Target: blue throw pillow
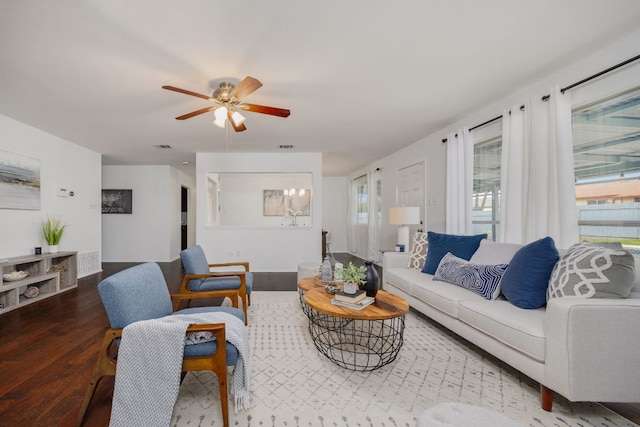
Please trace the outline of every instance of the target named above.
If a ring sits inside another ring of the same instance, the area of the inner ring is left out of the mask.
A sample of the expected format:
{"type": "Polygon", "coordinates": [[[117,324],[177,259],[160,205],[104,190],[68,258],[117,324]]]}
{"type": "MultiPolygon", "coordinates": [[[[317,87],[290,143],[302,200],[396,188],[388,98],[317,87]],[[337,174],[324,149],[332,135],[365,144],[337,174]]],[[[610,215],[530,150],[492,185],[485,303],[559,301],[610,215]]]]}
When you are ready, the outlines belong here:
{"type": "Polygon", "coordinates": [[[423,273],[434,274],[440,262],[446,253],[449,252],[458,257],[468,261],[478,248],[480,244],[480,241],[487,238],[487,234],[483,234],[470,236],[444,234],[432,232],[428,232],[428,247],[426,260],[422,271],[423,273]]]}
{"type": "Polygon", "coordinates": [[[546,237],[523,246],[515,253],[501,281],[502,293],[506,299],[516,306],[525,309],[536,309],[545,305],[547,288],[552,271],[559,258],[559,254],[552,237],[546,237]]]}
{"type": "Polygon", "coordinates": [[[448,252],[442,259],[438,267],[434,276],[434,280],[444,281],[456,285],[463,287],[476,293],[488,300],[494,300],[500,295],[500,282],[508,266],[507,264],[487,265],[476,264],[459,258],[448,252]]]}

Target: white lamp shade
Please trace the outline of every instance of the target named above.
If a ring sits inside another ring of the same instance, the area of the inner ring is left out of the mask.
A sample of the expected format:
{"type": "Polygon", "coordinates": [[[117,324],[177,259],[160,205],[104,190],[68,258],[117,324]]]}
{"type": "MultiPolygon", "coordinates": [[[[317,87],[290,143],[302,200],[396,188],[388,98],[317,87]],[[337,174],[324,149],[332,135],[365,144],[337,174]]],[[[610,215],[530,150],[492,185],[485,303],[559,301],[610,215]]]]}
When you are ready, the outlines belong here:
{"type": "Polygon", "coordinates": [[[231,118],[236,127],[237,126],[241,125],[245,120],[245,117],[240,114],[239,112],[235,111],[232,113],[231,114],[231,118]]]}
{"type": "Polygon", "coordinates": [[[227,118],[228,111],[226,107],[223,106],[218,108],[214,111],[215,121],[214,119],[214,124],[219,127],[224,128],[225,126],[225,122],[227,118]]]}
{"type": "Polygon", "coordinates": [[[395,225],[420,224],[420,207],[393,207],[389,209],[389,223],[395,225]]]}

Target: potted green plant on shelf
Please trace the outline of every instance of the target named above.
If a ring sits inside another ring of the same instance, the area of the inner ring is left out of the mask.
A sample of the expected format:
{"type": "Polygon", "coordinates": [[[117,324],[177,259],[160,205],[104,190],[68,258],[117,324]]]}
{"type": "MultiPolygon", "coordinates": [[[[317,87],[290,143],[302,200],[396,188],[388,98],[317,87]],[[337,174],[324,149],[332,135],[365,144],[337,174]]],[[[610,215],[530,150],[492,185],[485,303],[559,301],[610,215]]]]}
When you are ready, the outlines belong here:
{"type": "Polygon", "coordinates": [[[61,223],[61,222],[58,218],[50,216],[42,225],[42,229],[43,235],[45,240],[49,246],[49,253],[58,253],[58,246],[66,226],[66,225],[61,223]]]}
{"type": "Polygon", "coordinates": [[[349,262],[346,268],[343,269],[342,275],[342,279],[344,282],[344,292],[348,294],[354,294],[358,290],[360,285],[365,283],[366,275],[366,267],[363,266],[357,267],[352,263],[354,262],[349,262]]]}

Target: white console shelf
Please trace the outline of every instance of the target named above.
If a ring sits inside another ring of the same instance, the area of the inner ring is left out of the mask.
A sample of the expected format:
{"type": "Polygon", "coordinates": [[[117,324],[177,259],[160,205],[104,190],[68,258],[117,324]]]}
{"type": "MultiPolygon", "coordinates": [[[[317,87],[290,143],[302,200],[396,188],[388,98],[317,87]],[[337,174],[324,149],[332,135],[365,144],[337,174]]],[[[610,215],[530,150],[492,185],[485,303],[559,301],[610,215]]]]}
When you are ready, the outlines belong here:
{"type": "Polygon", "coordinates": [[[77,252],[58,252],[9,258],[0,262],[2,273],[0,277],[0,305],[0,315],[7,312],[67,290],[77,288],[77,252]],[[14,270],[27,272],[28,276],[21,280],[13,281],[4,280],[4,275],[14,270]],[[24,297],[24,293],[28,286],[35,286],[39,288],[38,296],[31,298],[24,297]]]}

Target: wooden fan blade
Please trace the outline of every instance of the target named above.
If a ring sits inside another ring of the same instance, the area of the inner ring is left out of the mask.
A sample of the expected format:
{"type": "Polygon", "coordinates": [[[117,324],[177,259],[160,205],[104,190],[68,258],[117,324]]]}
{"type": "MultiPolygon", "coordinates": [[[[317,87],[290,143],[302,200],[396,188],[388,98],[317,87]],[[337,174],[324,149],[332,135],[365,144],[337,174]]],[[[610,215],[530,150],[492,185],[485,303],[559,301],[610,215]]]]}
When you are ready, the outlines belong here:
{"type": "Polygon", "coordinates": [[[171,86],[166,86],[166,85],[161,88],[165,89],[185,94],[197,97],[208,100],[210,100],[214,101],[214,98],[210,97],[210,96],[197,93],[183,89],[171,86]]]}
{"type": "Polygon", "coordinates": [[[236,132],[241,132],[246,130],[246,125],[245,127],[244,122],[236,126],[233,120],[232,121],[231,110],[229,110],[227,111],[228,119],[229,123],[231,124],[236,132]]]}
{"type": "Polygon", "coordinates": [[[210,107],[203,108],[181,116],[177,117],[176,116],[176,120],[184,120],[216,109],[218,107],[214,106],[210,106],[210,107]]]}
{"type": "Polygon", "coordinates": [[[253,77],[248,76],[237,85],[230,94],[231,98],[234,96],[240,100],[249,95],[262,86],[262,83],[253,77]]]}
{"type": "Polygon", "coordinates": [[[265,114],[277,116],[282,117],[288,117],[290,114],[290,110],[273,107],[252,104],[244,103],[239,106],[243,109],[247,111],[265,114]]]}

